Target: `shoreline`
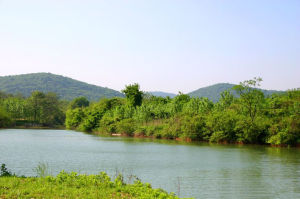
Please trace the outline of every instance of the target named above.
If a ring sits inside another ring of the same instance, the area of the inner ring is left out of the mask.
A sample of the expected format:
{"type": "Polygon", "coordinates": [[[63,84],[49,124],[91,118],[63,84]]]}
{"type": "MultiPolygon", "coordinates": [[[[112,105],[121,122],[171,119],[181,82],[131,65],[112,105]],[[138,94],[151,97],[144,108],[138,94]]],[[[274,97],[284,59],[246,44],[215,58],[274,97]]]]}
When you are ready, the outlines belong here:
{"type": "Polygon", "coordinates": [[[40,175],[33,177],[17,176],[9,171],[2,165],[5,172],[1,172],[0,175],[0,198],[51,198],[129,198],[127,199],[150,198],[178,199],[180,198],[171,192],[170,193],[160,188],[152,188],[151,184],[140,181],[137,177],[130,181],[126,181],[123,175],[121,174],[113,178],[104,172],[100,172],[95,175],[79,174],[75,172],[69,172],[61,171],[57,176],[47,175],[40,175]]]}
{"type": "Polygon", "coordinates": [[[83,133],[91,134],[97,136],[118,137],[127,137],[140,139],[144,139],[146,138],[154,140],[165,140],[176,141],[186,143],[210,143],[223,145],[227,145],[248,146],[265,146],[277,148],[300,148],[300,142],[295,145],[282,145],[262,144],[255,144],[239,142],[233,142],[231,143],[226,141],[222,142],[213,142],[197,140],[192,140],[189,138],[178,138],[172,139],[163,137],[159,138],[153,137],[155,136],[135,135],[130,135],[119,133],[114,133],[110,134],[98,132],[99,131],[88,132],[80,131],[76,129],[68,129],[64,127],[46,127],[38,126],[34,127],[18,126],[14,126],[16,127],[8,128],[0,128],[1,129],[26,129],[39,130],[37,129],[46,130],[71,130],[83,133]]]}
{"type": "MultiPolygon", "coordinates": [[[[295,145],[282,145],[262,144],[245,143],[241,142],[226,142],[228,141],[220,142],[213,142],[197,140],[192,140],[189,138],[178,138],[172,139],[163,137],[159,138],[157,138],[153,136],[138,135],[134,135],[132,136],[120,133],[115,133],[111,134],[103,133],[95,131],[96,132],[84,132],[86,133],[98,136],[118,137],[127,137],[140,139],[144,139],[146,138],[156,140],[165,140],[176,141],[186,143],[196,143],[194,144],[201,143],[208,143],[224,145],[228,145],[247,146],[265,146],[277,148],[300,148],[300,143],[299,143],[295,145]]],[[[77,132],[81,132],[83,131],[79,131],[77,132]]]]}
{"type": "Polygon", "coordinates": [[[68,130],[63,126],[52,127],[42,126],[29,126],[31,127],[25,126],[14,126],[12,127],[4,128],[0,128],[1,129],[42,129],[57,130],[68,130]]]}

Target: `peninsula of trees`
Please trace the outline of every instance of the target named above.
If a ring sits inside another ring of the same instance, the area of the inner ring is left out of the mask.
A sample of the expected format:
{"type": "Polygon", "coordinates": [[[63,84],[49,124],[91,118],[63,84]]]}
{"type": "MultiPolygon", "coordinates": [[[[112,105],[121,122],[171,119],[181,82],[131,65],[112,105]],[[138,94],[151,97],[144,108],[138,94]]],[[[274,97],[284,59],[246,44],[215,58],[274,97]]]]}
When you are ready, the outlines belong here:
{"type": "Polygon", "coordinates": [[[245,81],[222,93],[219,101],[214,102],[206,98],[191,97],[181,93],[174,98],[166,97],[158,97],[144,93],[140,89],[138,84],[129,85],[122,91],[126,97],[104,98],[97,102],[93,102],[84,97],[77,98],[70,102],[61,100],[53,93],[33,92],[30,97],[4,94],[0,94],[0,127],[15,125],[21,125],[59,126],[65,124],[66,128],[79,130],[96,134],[119,134],[131,136],[161,138],[228,143],[247,143],[281,145],[296,145],[300,143],[300,89],[266,95],[257,88],[262,80],[258,78],[254,79],[245,81]]]}

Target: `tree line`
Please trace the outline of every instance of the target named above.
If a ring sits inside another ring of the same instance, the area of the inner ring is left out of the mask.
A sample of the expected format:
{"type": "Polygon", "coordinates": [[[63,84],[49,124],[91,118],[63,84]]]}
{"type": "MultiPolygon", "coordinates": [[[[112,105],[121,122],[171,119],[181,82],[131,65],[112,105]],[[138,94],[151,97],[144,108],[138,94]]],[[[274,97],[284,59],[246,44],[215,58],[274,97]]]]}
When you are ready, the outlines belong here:
{"type": "Polygon", "coordinates": [[[282,93],[269,96],[265,96],[264,93],[256,88],[260,86],[261,78],[253,78],[255,79],[245,81],[236,86],[231,90],[226,91],[221,94],[221,98],[216,104],[206,98],[193,98],[187,95],[181,93],[172,99],[168,97],[165,98],[148,95],[140,91],[138,84],[129,85],[122,91],[126,96],[126,98],[121,98],[103,99],[96,103],[76,105],[66,111],[66,127],[69,129],[77,129],[81,131],[103,134],[112,134],[117,133],[130,136],[143,136],[158,138],[177,139],[229,143],[247,143],[281,145],[295,145],[300,143],[300,89],[292,90],[282,93]],[[233,96],[233,91],[237,93],[239,97],[233,96]]]}
{"type": "Polygon", "coordinates": [[[123,98],[117,97],[108,99],[104,98],[97,102],[90,102],[84,97],[77,98],[70,102],[59,100],[56,94],[52,93],[33,92],[27,99],[19,95],[10,95],[0,92],[0,128],[15,125],[32,126],[36,125],[43,126],[59,126],[65,124],[65,128],[100,134],[121,134],[131,136],[189,140],[190,141],[203,141],[229,143],[247,143],[281,145],[296,145],[300,143],[300,90],[296,89],[267,96],[256,87],[260,86],[261,78],[255,78],[243,82],[229,90],[222,93],[219,101],[214,103],[206,98],[196,98],[180,93],[175,98],[153,96],[142,92],[137,84],[129,85],[122,91],[127,97],[123,98]],[[237,93],[239,97],[233,94],[237,93]]]}
{"type": "Polygon", "coordinates": [[[55,127],[64,125],[65,119],[65,112],[67,108],[67,102],[59,100],[58,96],[54,93],[45,93],[37,91],[33,91],[30,97],[25,97],[19,94],[15,95],[7,94],[0,91],[0,128],[6,127],[19,126],[33,127],[36,126],[55,127]]]}

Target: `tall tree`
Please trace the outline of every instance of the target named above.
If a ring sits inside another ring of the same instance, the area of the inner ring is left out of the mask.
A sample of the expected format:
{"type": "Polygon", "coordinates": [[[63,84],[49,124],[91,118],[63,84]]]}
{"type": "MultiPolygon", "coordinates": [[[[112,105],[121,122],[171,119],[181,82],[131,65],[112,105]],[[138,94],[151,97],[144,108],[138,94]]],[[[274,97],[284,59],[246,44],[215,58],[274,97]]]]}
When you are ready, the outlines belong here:
{"type": "Polygon", "coordinates": [[[240,96],[240,98],[237,103],[238,103],[239,109],[238,111],[241,119],[239,121],[236,128],[240,132],[238,136],[238,141],[254,143],[265,142],[267,134],[266,130],[267,128],[267,121],[262,113],[265,100],[263,92],[257,89],[257,88],[262,80],[261,78],[255,78],[252,80],[247,80],[241,83],[233,88],[240,96]]]}
{"type": "Polygon", "coordinates": [[[45,94],[39,91],[34,91],[28,99],[30,110],[30,114],[34,122],[39,123],[40,123],[41,118],[42,104],[45,97],[45,94]]]}
{"type": "Polygon", "coordinates": [[[49,93],[45,94],[41,92],[37,91],[34,91],[31,96],[32,97],[28,98],[28,102],[30,109],[30,113],[29,113],[34,123],[49,126],[60,124],[63,124],[64,118],[64,114],[60,109],[60,105],[59,100],[56,94],[54,93],[49,93]]]}
{"type": "Polygon", "coordinates": [[[11,125],[12,124],[12,120],[10,116],[0,104],[0,128],[7,127],[11,125]]]}
{"type": "Polygon", "coordinates": [[[136,107],[136,106],[140,106],[142,102],[143,96],[143,92],[141,91],[140,90],[139,84],[135,83],[136,84],[128,85],[126,87],[122,92],[126,95],[127,101],[130,105],[136,107]]]}
{"type": "Polygon", "coordinates": [[[85,97],[80,97],[76,98],[73,100],[72,101],[70,104],[71,109],[80,108],[87,107],[89,106],[89,102],[87,98],[85,97]]]}
{"type": "Polygon", "coordinates": [[[246,114],[250,117],[252,122],[254,121],[258,113],[258,112],[262,105],[264,98],[264,93],[256,88],[261,85],[260,84],[261,80],[262,82],[262,78],[255,78],[252,80],[247,80],[243,82],[242,82],[238,85],[234,86],[233,89],[239,94],[241,102],[246,114]]]}

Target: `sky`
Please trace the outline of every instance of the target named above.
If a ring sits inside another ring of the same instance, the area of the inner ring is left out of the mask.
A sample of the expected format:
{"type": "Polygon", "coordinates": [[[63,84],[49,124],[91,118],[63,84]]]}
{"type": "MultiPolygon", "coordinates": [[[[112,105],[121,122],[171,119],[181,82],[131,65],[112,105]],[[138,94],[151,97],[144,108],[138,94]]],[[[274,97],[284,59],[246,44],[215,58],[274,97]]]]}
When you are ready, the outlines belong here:
{"type": "Polygon", "coordinates": [[[229,83],[236,83],[256,77],[263,77],[262,88],[269,89],[283,90],[300,87],[300,0],[294,0],[202,0],[57,0],[0,0],[0,76],[42,72],[48,72],[65,76],[89,83],[118,90],[122,90],[128,84],[139,83],[142,90],[147,91],[183,92],[187,93],[199,88],[222,82],[229,83]]]}

